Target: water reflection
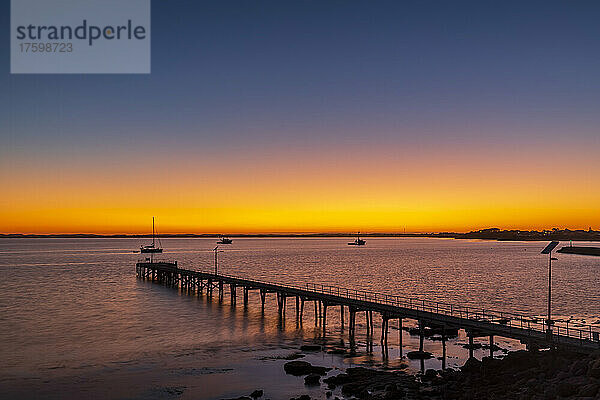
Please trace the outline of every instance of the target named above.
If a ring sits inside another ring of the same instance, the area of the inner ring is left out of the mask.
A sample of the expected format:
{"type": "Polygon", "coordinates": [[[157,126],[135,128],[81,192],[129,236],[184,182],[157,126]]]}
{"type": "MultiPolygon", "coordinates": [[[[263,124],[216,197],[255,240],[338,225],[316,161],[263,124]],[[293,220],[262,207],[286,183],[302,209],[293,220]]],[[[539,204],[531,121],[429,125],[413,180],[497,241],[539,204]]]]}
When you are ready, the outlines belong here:
{"type": "MultiPolygon", "coordinates": [[[[408,360],[405,354],[420,348],[419,338],[406,330],[418,327],[415,320],[390,320],[388,346],[380,346],[381,315],[374,315],[368,319],[364,312],[356,314],[355,334],[350,335],[348,309],[343,322],[339,307],[328,306],[326,324],[319,324],[318,305],[305,301],[302,319],[296,317],[295,301],[287,302],[284,315],[279,316],[276,295],[257,292],[250,290],[246,307],[240,290],[234,305],[229,297],[205,290],[202,294],[185,292],[135,279],[134,266],[137,256],[128,251],[139,247],[140,241],[124,239],[84,240],[0,240],[0,277],[4,285],[0,295],[0,342],[7,344],[1,348],[0,385],[9,398],[33,398],[86,397],[86,393],[101,393],[105,398],[135,397],[147,392],[149,380],[159,386],[186,386],[181,398],[194,398],[194,390],[203,390],[208,398],[236,397],[277,380],[281,392],[269,394],[273,398],[285,398],[288,390],[303,388],[302,382],[282,375],[281,361],[264,361],[260,357],[285,355],[296,351],[305,343],[323,344],[330,353],[307,353],[306,360],[339,369],[359,364],[414,370],[460,366],[469,355],[468,337],[464,330],[446,340],[424,340],[423,349],[436,356],[428,360],[408,360]]],[[[546,270],[535,252],[540,243],[508,243],[415,239],[373,239],[363,248],[350,248],[343,239],[259,240],[235,240],[232,248],[220,255],[222,272],[283,283],[322,282],[459,303],[543,314],[546,270]]],[[[593,322],[600,320],[600,259],[562,254],[554,267],[554,305],[558,313],[593,322]]],[[[213,239],[164,239],[165,257],[178,259],[182,268],[211,268],[213,239]]],[[[478,358],[489,353],[489,338],[474,338],[473,355],[478,358]]],[[[493,342],[502,348],[517,348],[522,345],[500,337],[493,342]]]]}

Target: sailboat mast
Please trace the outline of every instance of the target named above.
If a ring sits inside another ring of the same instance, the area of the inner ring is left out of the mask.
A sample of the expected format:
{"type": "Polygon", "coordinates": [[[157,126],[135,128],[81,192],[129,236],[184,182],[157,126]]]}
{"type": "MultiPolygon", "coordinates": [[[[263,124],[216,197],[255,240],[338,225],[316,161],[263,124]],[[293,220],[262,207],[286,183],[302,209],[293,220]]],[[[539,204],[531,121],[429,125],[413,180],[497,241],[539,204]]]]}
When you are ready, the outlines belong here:
{"type": "Polygon", "coordinates": [[[155,243],[155,233],[154,220],[154,216],[152,219],[153,223],[152,221],[152,247],[154,247],[155,243]]]}

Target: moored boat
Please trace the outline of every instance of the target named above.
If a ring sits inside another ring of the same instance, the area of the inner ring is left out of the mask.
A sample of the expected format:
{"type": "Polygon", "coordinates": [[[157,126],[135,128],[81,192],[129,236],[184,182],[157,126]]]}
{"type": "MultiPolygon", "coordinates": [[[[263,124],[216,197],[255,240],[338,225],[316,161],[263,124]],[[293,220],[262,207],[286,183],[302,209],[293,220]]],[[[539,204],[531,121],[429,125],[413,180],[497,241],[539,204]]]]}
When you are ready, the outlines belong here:
{"type": "Polygon", "coordinates": [[[361,246],[366,245],[366,241],[362,239],[360,239],[360,232],[357,233],[357,237],[353,242],[349,242],[348,245],[361,246]]]}
{"type": "Polygon", "coordinates": [[[164,251],[163,250],[160,246],[160,239],[158,239],[158,247],[155,240],[155,229],[154,216],[152,219],[152,243],[149,245],[144,245],[140,246],[140,253],[161,253],[164,251]]]}
{"type": "Polygon", "coordinates": [[[232,244],[232,239],[228,238],[224,236],[221,236],[219,241],[217,241],[217,244],[232,244]]]}

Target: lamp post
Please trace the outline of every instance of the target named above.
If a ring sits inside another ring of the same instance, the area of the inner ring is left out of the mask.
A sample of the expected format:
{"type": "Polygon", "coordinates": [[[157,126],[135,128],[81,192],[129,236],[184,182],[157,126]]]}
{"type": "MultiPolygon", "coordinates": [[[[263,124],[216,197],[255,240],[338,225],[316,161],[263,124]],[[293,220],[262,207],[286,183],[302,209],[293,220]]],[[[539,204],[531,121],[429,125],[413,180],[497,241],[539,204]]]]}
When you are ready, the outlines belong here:
{"type": "Polygon", "coordinates": [[[218,254],[219,252],[223,252],[222,250],[218,251],[219,246],[217,246],[213,249],[214,253],[214,274],[217,275],[218,273],[218,254]]]}
{"type": "Polygon", "coordinates": [[[552,257],[552,250],[560,243],[557,241],[552,241],[542,250],[541,254],[549,254],[548,273],[548,296],[547,303],[548,301],[547,308],[547,335],[551,335],[553,322],[551,318],[551,300],[552,278],[552,260],[558,260],[552,257]]]}

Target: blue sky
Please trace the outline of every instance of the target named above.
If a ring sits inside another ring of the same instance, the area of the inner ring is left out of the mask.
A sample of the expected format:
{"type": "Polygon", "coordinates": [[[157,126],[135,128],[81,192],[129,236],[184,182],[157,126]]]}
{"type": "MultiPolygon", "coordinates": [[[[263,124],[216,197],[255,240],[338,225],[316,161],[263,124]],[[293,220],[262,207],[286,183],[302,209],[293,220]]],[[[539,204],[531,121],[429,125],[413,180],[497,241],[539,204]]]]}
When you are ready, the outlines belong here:
{"type": "Polygon", "coordinates": [[[423,150],[422,163],[429,163],[450,148],[458,148],[465,159],[489,149],[531,153],[532,163],[542,158],[549,147],[566,146],[561,163],[568,163],[597,154],[600,122],[600,3],[596,1],[279,1],[152,1],[152,73],[148,75],[9,75],[9,1],[2,0],[0,16],[2,47],[0,51],[0,129],[2,168],[58,166],[77,168],[87,160],[100,158],[122,164],[143,154],[178,154],[201,158],[223,154],[222,163],[235,163],[234,158],[245,152],[259,161],[268,153],[302,150],[310,163],[310,154],[329,148],[341,153],[379,146],[423,150]]]}

